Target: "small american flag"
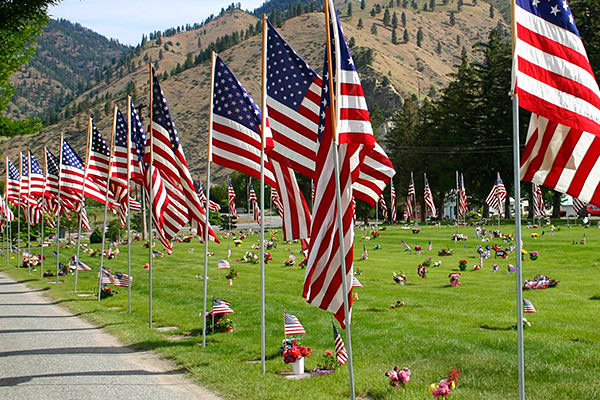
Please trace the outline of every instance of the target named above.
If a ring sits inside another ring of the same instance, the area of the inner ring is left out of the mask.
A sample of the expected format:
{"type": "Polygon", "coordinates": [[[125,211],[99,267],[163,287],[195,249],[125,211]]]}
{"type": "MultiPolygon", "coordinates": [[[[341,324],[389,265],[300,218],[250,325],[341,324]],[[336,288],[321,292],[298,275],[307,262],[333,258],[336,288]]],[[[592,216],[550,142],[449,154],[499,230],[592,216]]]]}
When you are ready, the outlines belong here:
{"type": "Polygon", "coordinates": [[[536,313],[537,311],[530,300],[524,298],[523,301],[523,312],[526,313],[536,313]]]}
{"type": "Polygon", "coordinates": [[[416,219],[416,216],[415,211],[417,210],[413,210],[413,204],[415,200],[416,193],[415,189],[413,173],[411,171],[411,174],[407,195],[406,211],[408,219],[416,219]]]}
{"type": "Polygon", "coordinates": [[[395,188],[392,181],[391,183],[390,181],[390,199],[391,217],[391,221],[394,225],[397,221],[397,217],[396,200],[396,193],[395,188]]]}
{"type": "Polygon", "coordinates": [[[333,323],[333,329],[334,341],[336,353],[336,357],[337,361],[340,365],[344,365],[348,359],[347,353],[345,347],[343,340],[334,322],[333,323]]]}
{"type": "Polygon", "coordinates": [[[542,191],[539,185],[532,183],[533,200],[533,204],[534,216],[539,217],[543,217],[546,215],[544,202],[543,195],[542,191]]]}
{"type": "Polygon", "coordinates": [[[230,214],[235,218],[238,218],[237,212],[235,204],[236,196],[235,191],[233,187],[231,179],[228,179],[228,201],[230,214]]]}
{"type": "Polygon", "coordinates": [[[387,221],[388,219],[388,210],[383,194],[381,194],[379,198],[379,204],[381,208],[382,212],[382,217],[384,221],[387,221]]]}
{"type": "Polygon", "coordinates": [[[114,285],[118,287],[129,287],[129,286],[133,281],[133,277],[131,277],[127,274],[118,272],[113,275],[114,281],[114,285]]]}
{"type": "MultiPolygon", "coordinates": [[[[205,205],[206,203],[206,196],[204,192],[200,177],[198,177],[196,188],[199,199],[201,203],[201,204],[205,205]]],[[[211,200],[209,202],[209,210],[213,212],[219,212],[221,208],[219,204],[211,200]]]]}
{"type": "Polygon", "coordinates": [[[432,192],[429,185],[426,174],[424,174],[424,180],[425,184],[424,191],[424,202],[425,202],[428,214],[429,215],[433,218],[437,218],[437,213],[433,198],[432,192]]]}
{"type": "Polygon", "coordinates": [[[296,316],[284,312],[284,335],[286,336],[291,335],[295,335],[306,334],[306,332],[302,325],[296,316]]]}
{"type": "Polygon", "coordinates": [[[234,309],[230,308],[230,303],[226,301],[217,298],[213,298],[213,307],[211,311],[211,314],[215,315],[216,314],[225,314],[234,313],[234,309]]]}
{"type": "MultiPolygon", "coordinates": [[[[466,190],[464,184],[464,178],[462,172],[459,177],[458,184],[458,190],[457,188],[458,196],[458,216],[464,216],[466,213],[468,209],[466,190]]],[[[458,171],[457,174],[458,176],[458,171]]]]}
{"type": "Polygon", "coordinates": [[[429,252],[432,251],[433,247],[432,241],[430,239],[428,245],[428,250],[429,252]]]}
{"type": "Polygon", "coordinates": [[[277,208],[279,216],[283,219],[284,214],[283,203],[282,205],[281,199],[276,188],[271,188],[271,198],[273,205],[277,208]]]}
{"type": "Polygon", "coordinates": [[[230,269],[230,264],[227,260],[221,259],[219,259],[217,264],[217,268],[220,269],[230,269]]]}
{"type": "Polygon", "coordinates": [[[354,276],[353,275],[352,282],[352,287],[355,288],[362,288],[363,286],[359,280],[354,276]]]}
{"type": "Polygon", "coordinates": [[[252,205],[253,209],[253,218],[255,222],[260,223],[260,219],[261,217],[260,212],[260,208],[258,205],[258,199],[255,192],[252,183],[250,186],[249,195],[248,199],[249,205],[252,205]]]}
{"type": "Polygon", "coordinates": [[[227,258],[230,258],[232,254],[232,251],[230,246],[228,246],[227,254],[227,258]]]}
{"type": "Polygon", "coordinates": [[[504,202],[507,196],[507,192],[504,185],[499,173],[498,171],[497,175],[497,179],[494,184],[492,188],[485,201],[489,207],[494,209],[499,212],[501,218],[503,214],[504,202]]]}

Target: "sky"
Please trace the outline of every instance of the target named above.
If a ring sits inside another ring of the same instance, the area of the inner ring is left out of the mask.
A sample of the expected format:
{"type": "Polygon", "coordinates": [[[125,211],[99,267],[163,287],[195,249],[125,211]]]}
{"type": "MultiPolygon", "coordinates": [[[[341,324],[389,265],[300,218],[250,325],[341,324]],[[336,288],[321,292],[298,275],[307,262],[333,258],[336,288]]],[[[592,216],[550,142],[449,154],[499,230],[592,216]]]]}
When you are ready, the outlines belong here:
{"type": "Polygon", "coordinates": [[[241,3],[242,10],[252,10],[260,6],[266,0],[123,0],[62,0],[58,5],[50,7],[49,14],[54,19],[63,18],[75,23],[76,22],[97,32],[109,38],[118,39],[122,44],[137,45],[141,40],[142,34],[148,34],[156,30],[164,30],[171,27],[203,22],[211,14],[218,15],[221,9],[226,7],[232,3],[241,3]]]}

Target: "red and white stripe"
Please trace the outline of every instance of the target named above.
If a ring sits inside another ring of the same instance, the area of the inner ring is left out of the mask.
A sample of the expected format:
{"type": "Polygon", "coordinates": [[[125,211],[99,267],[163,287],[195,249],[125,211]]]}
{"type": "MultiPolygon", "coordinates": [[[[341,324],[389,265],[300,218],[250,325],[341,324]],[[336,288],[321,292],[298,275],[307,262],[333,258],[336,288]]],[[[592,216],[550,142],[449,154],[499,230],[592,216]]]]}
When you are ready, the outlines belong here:
{"type": "Polygon", "coordinates": [[[397,221],[396,197],[396,193],[395,188],[392,181],[391,183],[390,181],[390,191],[391,221],[392,223],[396,223],[397,221]]]}
{"type": "Polygon", "coordinates": [[[434,202],[433,195],[431,190],[427,179],[426,174],[425,173],[424,179],[425,183],[424,194],[424,200],[426,207],[427,211],[427,215],[431,216],[432,218],[436,218],[437,216],[437,211],[434,202]]]}
{"type": "Polygon", "coordinates": [[[542,191],[539,185],[532,183],[533,202],[533,206],[534,216],[539,217],[543,217],[546,215],[544,202],[543,195],[542,191]]]}
{"type": "Polygon", "coordinates": [[[389,220],[388,219],[388,210],[383,194],[379,197],[379,201],[378,203],[381,208],[382,212],[382,219],[385,221],[389,220]]]}

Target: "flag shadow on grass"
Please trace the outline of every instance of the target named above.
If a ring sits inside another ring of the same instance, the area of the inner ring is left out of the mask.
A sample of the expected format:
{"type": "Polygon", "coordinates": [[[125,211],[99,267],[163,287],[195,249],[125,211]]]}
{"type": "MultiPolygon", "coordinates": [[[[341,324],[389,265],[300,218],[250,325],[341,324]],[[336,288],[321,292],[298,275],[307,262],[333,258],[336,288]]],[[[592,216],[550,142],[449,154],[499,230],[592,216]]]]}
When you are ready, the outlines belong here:
{"type": "Polygon", "coordinates": [[[492,326],[484,324],[479,327],[482,329],[496,331],[508,331],[513,330],[516,328],[514,326],[502,327],[492,326]]]}

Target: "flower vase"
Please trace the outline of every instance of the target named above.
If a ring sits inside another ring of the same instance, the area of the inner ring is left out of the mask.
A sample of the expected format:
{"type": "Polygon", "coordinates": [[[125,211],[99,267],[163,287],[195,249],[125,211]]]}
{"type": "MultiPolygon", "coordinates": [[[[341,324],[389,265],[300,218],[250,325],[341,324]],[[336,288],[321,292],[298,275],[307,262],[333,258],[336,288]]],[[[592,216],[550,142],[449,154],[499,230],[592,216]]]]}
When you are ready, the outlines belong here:
{"type": "Polygon", "coordinates": [[[466,264],[459,264],[459,267],[460,271],[465,271],[467,266],[466,264]]]}
{"type": "Polygon", "coordinates": [[[298,357],[292,364],[293,370],[293,374],[295,375],[299,375],[304,374],[304,357],[298,357]]]}
{"type": "Polygon", "coordinates": [[[229,286],[233,286],[233,279],[228,279],[228,284],[229,286]]]}

